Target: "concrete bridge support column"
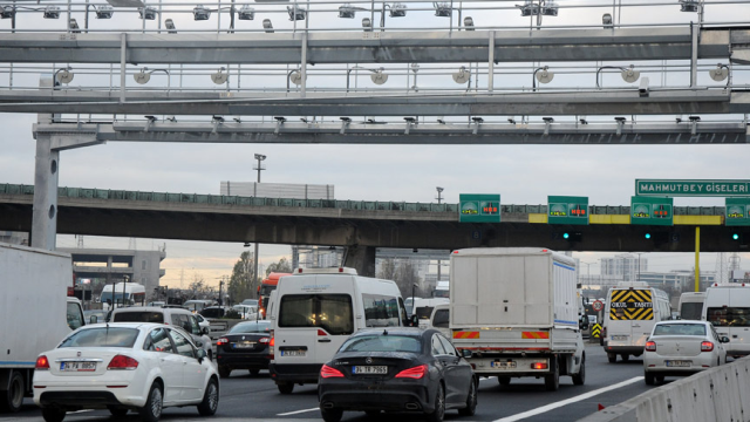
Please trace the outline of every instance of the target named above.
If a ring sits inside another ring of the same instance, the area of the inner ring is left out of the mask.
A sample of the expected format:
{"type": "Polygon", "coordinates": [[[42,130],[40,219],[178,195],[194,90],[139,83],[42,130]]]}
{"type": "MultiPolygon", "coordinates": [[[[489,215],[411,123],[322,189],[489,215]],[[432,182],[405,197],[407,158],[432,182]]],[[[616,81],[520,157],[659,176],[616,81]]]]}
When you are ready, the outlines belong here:
{"type": "Polygon", "coordinates": [[[55,250],[56,244],[58,201],[57,193],[59,174],[59,151],[53,150],[50,136],[37,136],[35,164],[35,180],[32,227],[31,236],[31,246],[52,251],[55,250]]]}
{"type": "Polygon", "coordinates": [[[344,262],[344,266],[347,267],[355,268],[358,274],[367,277],[375,277],[376,271],[375,264],[376,248],[372,246],[364,246],[354,245],[352,246],[347,246],[346,256],[344,262]]]}

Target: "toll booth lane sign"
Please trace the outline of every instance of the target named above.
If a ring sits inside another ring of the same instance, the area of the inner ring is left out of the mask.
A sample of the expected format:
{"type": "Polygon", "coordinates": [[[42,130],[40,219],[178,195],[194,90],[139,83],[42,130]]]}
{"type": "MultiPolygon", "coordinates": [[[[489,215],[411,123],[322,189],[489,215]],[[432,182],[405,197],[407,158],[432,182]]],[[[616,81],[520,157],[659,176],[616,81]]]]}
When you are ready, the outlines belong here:
{"type": "Polygon", "coordinates": [[[460,194],[459,215],[459,222],[468,223],[501,223],[500,194],[460,194]]]}
{"type": "Polygon", "coordinates": [[[725,198],[725,208],[726,212],[725,219],[725,226],[750,226],[750,198],[725,198]]]}
{"type": "Polygon", "coordinates": [[[647,197],[633,196],[631,199],[631,207],[630,214],[631,220],[630,224],[637,225],[648,225],[673,226],[673,198],[657,197],[647,197]]]}
{"type": "Polygon", "coordinates": [[[588,206],[588,197],[554,196],[548,196],[548,224],[555,224],[589,225],[588,206]]]}
{"type": "Polygon", "coordinates": [[[635,184],[635,196],[671,197],[745,197],[750,198],[750,180],[729,180],[711,179],[705,180],[683,179],[636,179],[635,184]]]}

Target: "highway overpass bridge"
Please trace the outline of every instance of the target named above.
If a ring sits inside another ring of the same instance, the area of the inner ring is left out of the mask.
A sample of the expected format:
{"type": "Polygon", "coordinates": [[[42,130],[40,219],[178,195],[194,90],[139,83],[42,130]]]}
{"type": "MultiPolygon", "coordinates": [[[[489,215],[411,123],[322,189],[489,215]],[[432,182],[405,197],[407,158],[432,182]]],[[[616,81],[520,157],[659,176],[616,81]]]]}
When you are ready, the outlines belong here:
{"type": "MultiPolygon", "coordinates": [[[[724,207],[675,207],[674,225],[667,227],[631,225],[629,206],[589,206],[590,226],[547,224],[547,205],[501,205],[502,223],[459,223],[458,204],[442,204],[366,201],[284,199],[157,192],[144,192],[61,187],[58,191],[57,233],[231,242],[253,242],[283,244],[346,246],[348,251],[346,263],[366,274],[373,274],[376,247],[447,249],[478,247],[544,246],[557,250],[600,251],[648,251],[691,252],[695,250],[696,227],[700,227],[700,250],[707,252],[730,252],[747,250],[747,246],[730,238],[737,228],[724,226],[724,207]],[[581,234],[568,241],[561,235],[566,232],[581,234]],[[652,233],[651,239],[645,239],[645,232],[652,233]]],[[[0,230],[31,231],[34,185],[0,185],[0,230]]]]}

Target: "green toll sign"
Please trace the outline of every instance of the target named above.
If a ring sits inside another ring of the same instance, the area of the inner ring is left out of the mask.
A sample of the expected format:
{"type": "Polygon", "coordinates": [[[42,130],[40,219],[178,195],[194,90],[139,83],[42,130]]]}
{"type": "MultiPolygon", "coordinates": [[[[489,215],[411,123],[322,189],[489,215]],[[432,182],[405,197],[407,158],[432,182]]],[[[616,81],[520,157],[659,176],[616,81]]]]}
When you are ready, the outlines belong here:
{"type": "Polygon", "coordinates": [[[726,198],[725,201],[725,226],[750,226],[750,198],[726,198]]]}
{"type": "Polygon", "coordinates": [[[588,197],[556,196],[548,196],[548,224],[562,224],[585,225],[589,225],[588,210],[588,197]]]}
{"type": "Polygon", "coordinates": [[[501,222],[500,194],[460,194],[459,215],[459,222],[479,223],[497,223],[501,222]]]}
{"type": "Polygon", "coordinates": [[[631,210],[630,214],[631,220],[631,224],[638,225],[652,225],[673,226],[673,198],[655,197],[647,197],[633,196],[631,199],[631,210]]]}

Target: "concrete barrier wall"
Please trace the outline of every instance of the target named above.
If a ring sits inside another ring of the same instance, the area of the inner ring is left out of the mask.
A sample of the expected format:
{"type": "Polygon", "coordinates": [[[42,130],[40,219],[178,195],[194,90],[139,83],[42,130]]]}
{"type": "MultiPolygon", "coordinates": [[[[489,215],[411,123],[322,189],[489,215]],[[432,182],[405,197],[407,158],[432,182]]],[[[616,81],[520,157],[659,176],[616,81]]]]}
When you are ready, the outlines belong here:
{"type": "Polygon", "coordinates": [[[708,370],[664,385],[650,390],[625,402],[605,409],[580,420],[578,422],[750,422],[750,357],[745,357],[729,364],[708,370]]]}

